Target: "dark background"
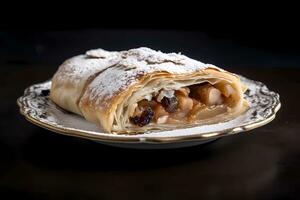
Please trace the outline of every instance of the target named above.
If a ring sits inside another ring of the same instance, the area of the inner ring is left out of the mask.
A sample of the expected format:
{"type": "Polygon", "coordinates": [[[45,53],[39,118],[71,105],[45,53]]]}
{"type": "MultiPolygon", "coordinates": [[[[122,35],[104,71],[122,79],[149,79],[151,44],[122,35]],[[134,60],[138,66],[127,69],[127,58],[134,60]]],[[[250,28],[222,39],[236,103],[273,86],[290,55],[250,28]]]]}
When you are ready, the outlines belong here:
{"type": "Polygon", "coordinates": [[[299,45],[297,39],[294,35],[265,33],[260,35],[255,35],[258,33],[244,32],[238,33],[230,31],[226,32],[216,32],[210,29],[200,30],[144,28],[108,28],[99,29],[95,28],[88,28],[56,30],[17,30],[2,32],[0,34],[1,39],[0,60],[1,64],[29,64],[58,65],[64,60],[72,56],[83,53],[87,50],[100,47],[109,50],[121,50],[138,47],[145,46],[165,52],[181,52],[193,58],[220,66],[229,67],[250,67],[254,68],[269,67],[299,67],[299,45]]]}
{"type": "Polygon", "coordinates": [[[299,117],[298,107],[300,66],[298,18],[292,8],[279,7],[277,11],[269,7],[253,6],[257,9],[226,9],[221,5],[210,7],[204,5],[195,7],[180,3],[175,7],[160,5],[152,10],[154,2],[149,2],[140,9],[128,9],[119,4],[107,6],[89,3],[83,4],[81,9],[73,10],[69,7],[53,11],[51,4],[45,3],[46,10],[33,9],[27,10],[20,5],[13,11],[19,15],[5,15],[1,17],[0,38],[0,83],[1,87],[0,126],[0,195],[12,198],[17,197],[35,199],[158,199],[225,199],[295,199],[299,198],[300,182],[299,166],[300,162],[299,117]],[[49,79],[63,60],[93,48],[103,48],[109,50],[122,50],[141,46],[145,46],[165,52],[181,52],[189,57],[213,64],[265,83],[281,95],[282,108],[273,122],[261,128],[246,133],[224,138],[203,146],[171,150],[135,150],[114,148],[86,140],[59,135],[35,126],[26,121],[18,112],[16,100],[29,85],[49,79]]]}

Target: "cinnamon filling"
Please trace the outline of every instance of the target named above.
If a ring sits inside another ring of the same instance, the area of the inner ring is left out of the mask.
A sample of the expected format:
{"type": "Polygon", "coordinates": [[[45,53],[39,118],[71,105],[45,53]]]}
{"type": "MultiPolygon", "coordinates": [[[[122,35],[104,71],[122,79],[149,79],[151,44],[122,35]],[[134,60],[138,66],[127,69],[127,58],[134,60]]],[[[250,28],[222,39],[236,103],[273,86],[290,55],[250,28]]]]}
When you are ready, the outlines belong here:
{"type": "Polygon", "coordinates": [[[159,124],[169,123],[169,124],[181,122],[191,122],[201,118],[208,118],[218,113],[223,111],[229,106],[230,102],[230,96],[234,93],[234,89],[228,84],[217,84],[213,85],[209,83],[203,83],[199,84],[181,88],[178,90],[161,90],[159,94],[152,97],[151,101],[145,100],[145,99],[139,102],[132,117],[131,116],[130,121],[134,124],[142,127],[152,122],[159,124]],[[218,106],[218,109],[216,109],[211,113],[210,111],[218,106]]]}

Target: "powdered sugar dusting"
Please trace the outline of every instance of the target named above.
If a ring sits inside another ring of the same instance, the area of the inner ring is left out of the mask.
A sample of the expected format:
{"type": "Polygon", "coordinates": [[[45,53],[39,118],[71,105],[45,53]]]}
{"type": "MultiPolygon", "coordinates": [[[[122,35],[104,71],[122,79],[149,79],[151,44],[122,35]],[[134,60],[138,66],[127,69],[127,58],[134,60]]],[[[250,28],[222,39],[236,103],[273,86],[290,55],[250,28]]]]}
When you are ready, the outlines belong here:
{"type": "Polygon", "coordinates": [[[203,63],[189,58],[183,55],[174,53],[167,54],[144,47],[135,49],[131,49],[127,51],[121,51],[120,54],[121,58],[115,66],[108,68],[96,77],[88,87],[85,93],[91,101],[101,99],[102,102],[110,98],[115,94],[123,90],[136,83],[142,75],[151,73],[156,72],[167,72],[173,74],[190,73],[208,68],[208,67],[213,68],[220,69],[212,65],[203,63]]]}
{"type": "Polygon", "coordinates": [[[58,71],[55,76],[58,80],[62,82],[65,80],[72,82],[73,84],[77,84],[82,81],[84,81],[94,74],[103,70],[110,66],[115,64],[115,63],[119,62],[120,58],[119,53],[115,52],[110,53],[110,52],[100,49],[102,50],[92,51],[93,52],[88,51],[86,55],[82,55],[76,56],[65,61],[60,67],[58,71]]]}
{"type": "Polygon", "coordinates": [[[94,50],[90,50],[86,52],[86,55],[90,57],[97,58],[102,58],[102,59],[106,58],[110,58],[117,57],[119,53],[114,51],[108,51],[101,49],[92,49],[94,50]]]}

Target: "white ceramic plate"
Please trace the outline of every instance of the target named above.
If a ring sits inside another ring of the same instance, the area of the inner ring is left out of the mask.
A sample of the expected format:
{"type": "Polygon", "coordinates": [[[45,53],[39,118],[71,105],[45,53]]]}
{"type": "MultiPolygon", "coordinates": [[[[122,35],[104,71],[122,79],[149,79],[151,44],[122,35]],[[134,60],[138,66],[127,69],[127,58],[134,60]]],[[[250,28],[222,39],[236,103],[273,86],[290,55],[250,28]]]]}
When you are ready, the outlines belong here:
{"type": "Polygon", "coordinates": [[[208,125],[204,125],[190,128],[172,130],[168,131],[159,131],[133,135],[119,135],[104,132],[102,128],[95,124],[88,122],[82,117],[64,110],[55,105],[48,97],[49,90],[51,85],[51,81],[47,81],[43,83],[33,85],[26,89],[23,96],[18,99],[18,104],[20,108],[20,112],[24,115],[27,120],[39,126],[50,130],[54,132],[77,137],[81,137],[97,141],[101,143],[120,147],[133,148],[146,148],[150,149],[159,148],[176,148],[203,144],[221,137],[246,131],[265,125],[274,119],[276,113],[280,107],[280,102],[278,94],[268,89],[263,83],[250,80],[242,76],[241,79],[249,88],[245,93],[245,97],[250,103],[250,109],[240,116],[230,121],[222,123],[208,125]]]}

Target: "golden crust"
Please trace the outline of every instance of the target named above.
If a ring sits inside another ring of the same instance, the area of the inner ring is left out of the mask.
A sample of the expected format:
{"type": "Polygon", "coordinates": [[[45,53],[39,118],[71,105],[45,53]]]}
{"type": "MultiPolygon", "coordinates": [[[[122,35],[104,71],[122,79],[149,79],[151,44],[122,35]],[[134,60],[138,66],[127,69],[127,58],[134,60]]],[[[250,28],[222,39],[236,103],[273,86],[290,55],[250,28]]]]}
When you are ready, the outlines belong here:
{"type": "MultiPolygon", "coordinates": [[[[100,121],[101,125],[109,132],[113,131],[120,133],[125,132],[129,133],[133,131],[129,127],[126,131],[126,129],[115,129],[113,128],[115,117],[118,118],[116,114],[118,107],[123,101],[127,99],[135,92],[141,88],[143,88],[151,78],[159,79],[161,81],[173,79],[182,80],[189,79],[187,77],[200,78],[204,75],[214,77],[221,77],[232,82],[235,89],[237,93],[236,101],[242,102],[243,86],[238,77],[227,72],[221,72],[217,70],[213,69],[207,69],[192,73],[181,74],[175,75],[164,72],[144,74],[142,77],[139,77],[138,81],[133,85],[127,88],[124,88],[115,93],[104,101],[97,102],[96,98],[91,100],[89,92],[85,93],[83,97],[80,101],[80,108],[82,112],[86,119],[90,120],[95,122],[100,121]]],[[[146,128],[139,130],[134,127],[133,132],[142,130],[146,132],[146,128]]],[[[118,126],[121,124],[115,124],[118,126]]],[[[242,105],[242,103],[239,104],[242,105]]]]}
{"type": "MultiPolygon", "coordinates": [[[[240,81],[238,76],[211,65],[202,63],[177,54],[162,54],[146,48],[144,48],[120,52],[121,60],[107,63],[106,66],[97,67],[93,66],[89,72],[80,73],[68,72],[68,68],[75,66],[63,64],[54,76],[52,82],[50,97],[54,102],[63,108],[72,112],[82,115],[88,120],[100,124],[107,132],[125,133],[144,132],[149,130],[181,128],[185,126],[181,124],[175,125],[162,124],[164,125],[152,124],[142,127],[136,127],[129,123],[130,111],[134,109],[135,104],[139,101],[146,98],[146,96],[165,88],[174,89],[195,84],[198,84],[206,81],[214,83],[222,81],[232,85],[235,91],[231,111],[209,120],[197,121],[197,124],[206,123],[213,123],[226,120],[237,115],[244,110],[246,104],[244,103],[243,94],[245,87],[240,81]],[[66,78],[62,78],[66,74],[66,78]]],[[[110,55],[106,50],[105,57],[110,55]]],[[[107,59],[102,57],[92,59],[107,59]]],[[[117,55],[115,51],[113,56],[117,55]]],[[[77,67],[85,67],[84,65],[77,67]]],[[[102,49],[100,53],[104,52],[102,49]]],[[[187,124],[186,126],[192,126],[187,124]]]]}

